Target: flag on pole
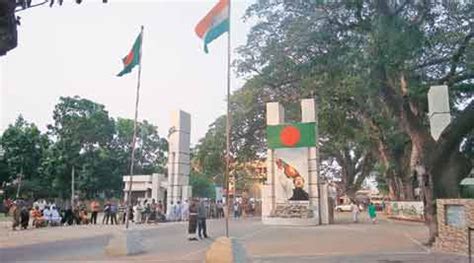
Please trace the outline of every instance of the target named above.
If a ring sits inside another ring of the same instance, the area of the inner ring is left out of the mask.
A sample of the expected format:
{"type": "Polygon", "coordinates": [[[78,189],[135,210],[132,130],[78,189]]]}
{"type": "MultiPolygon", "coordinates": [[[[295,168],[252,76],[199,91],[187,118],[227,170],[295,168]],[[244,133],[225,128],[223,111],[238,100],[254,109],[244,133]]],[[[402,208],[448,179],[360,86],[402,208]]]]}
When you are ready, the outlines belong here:
{"type": "Polygon", "coordinates": [[[314,122],[310,123],[297,123],[278,125],[268,125],[266,130],[267,134],[267,140],[268,148],[274,149],[277,148],[309,147],[316,146],[316,126],[314,122]]]}
{"type": "Polygon", "coordinates": [[[204,41],[204,49],[205,53],[208,53],[208,47],[207,45],[229,30],[229,0],[220,0],[201,21],[197,25],[195,29],[196,34],[204,41]]]}
{"type": "Polygon", "coordinates": [[[130,51],[127,56],[126,56],[122,59],[124,66],[123,70],[119,73],[116,75],[120,77],[126,74],[131,72],[134,67],[140,63],[141,56],[140,55],[141,51],[142,37],[142,33],[140,33],[138,37],[136,39],[131,50],[130,51]]]}

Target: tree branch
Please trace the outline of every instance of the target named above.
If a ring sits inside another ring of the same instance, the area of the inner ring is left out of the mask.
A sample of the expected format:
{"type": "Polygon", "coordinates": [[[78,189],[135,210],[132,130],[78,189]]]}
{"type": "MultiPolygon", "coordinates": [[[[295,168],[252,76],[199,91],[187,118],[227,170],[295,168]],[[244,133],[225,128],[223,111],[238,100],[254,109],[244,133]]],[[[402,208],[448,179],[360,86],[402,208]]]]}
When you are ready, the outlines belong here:
{"type": "Polygon", "coordinates": [[[431,163],[435,164],[439,163],[443,163],[443,156],[452,151],[458,149],[456,148],[466,135],[473,131],[474,127],[474,100],[472,100],[470,104],[446,127],[439,137],[437,145],[433,154],[431,158],[431,163]]]}

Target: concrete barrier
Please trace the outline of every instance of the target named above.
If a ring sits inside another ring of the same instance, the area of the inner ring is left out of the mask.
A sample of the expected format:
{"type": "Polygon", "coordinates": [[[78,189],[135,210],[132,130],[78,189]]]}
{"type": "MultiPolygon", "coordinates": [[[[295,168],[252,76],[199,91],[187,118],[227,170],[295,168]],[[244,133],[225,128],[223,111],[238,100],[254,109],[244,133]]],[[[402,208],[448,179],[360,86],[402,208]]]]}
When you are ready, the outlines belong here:
{"type": "Polygon", "coordinates": [[[110,256],[125,256],[139,254],[144,252],[144,248],[139,231],[135,230],[121,230],[114,233],[110,239],[108,244],[105,248],[106,254],[110,256]]]}

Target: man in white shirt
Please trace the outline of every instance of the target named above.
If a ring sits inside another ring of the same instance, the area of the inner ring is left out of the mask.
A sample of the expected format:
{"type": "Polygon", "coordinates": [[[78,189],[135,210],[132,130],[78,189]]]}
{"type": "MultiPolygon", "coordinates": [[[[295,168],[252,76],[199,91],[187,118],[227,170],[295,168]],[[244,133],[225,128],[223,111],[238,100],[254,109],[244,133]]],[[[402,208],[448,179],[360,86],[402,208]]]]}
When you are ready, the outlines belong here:
{"type": "Polygon", "coordinates": [[[182,204],[181,211],[181,219],[184,221],[188,221],[189,213],[189,207],[188,200],[184,200],[186,201],[182,204]]]}
{"type": "Polygon", "coordinates": [[[49,225],[51,224],[52,214],[49,206],[47,205],[46,205],[43,211],[43,217],[44,219],[47,223],[49,225]]]}
{"type": "Polygon", "coordinates": [[[58,211],[56,207],[54,205],[50,211],[51,215],[51,220],[50,218],[51,225],[57,226],[55,225],[60,225],[61,221],[61,216],[60,216],[58,211]]]}

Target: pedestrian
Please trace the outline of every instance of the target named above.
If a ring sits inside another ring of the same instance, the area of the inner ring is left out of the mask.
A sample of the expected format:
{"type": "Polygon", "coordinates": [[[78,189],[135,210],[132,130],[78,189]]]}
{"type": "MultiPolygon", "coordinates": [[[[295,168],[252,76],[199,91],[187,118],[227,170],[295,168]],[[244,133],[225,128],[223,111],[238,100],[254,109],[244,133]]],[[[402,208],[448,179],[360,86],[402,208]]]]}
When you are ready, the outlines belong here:
{"type": "Polygon", "coordinates": [[[180,201],[177,201],[177,203],[175,207],[175,220],[177,221],[181,221],[182,217],[181,218],[182,205],[180,201]]]}
{"type": "Polygon", "coordinates": [[[118,225],[117,220],[117,210],[118,212],[117,205],[113,201],[110,205],[110,217],[112,226],[114,224],[118,225]]]}
{"type": "Polygon", "coordinates": [[[206,220],[207,216],[206,211],[206,207],[203,200],[199,204],[197,211],[198,229],[198,235],[201,240],[204,235],[204,238],[208,238],[207,231],[206,220]]]}
{"type": "Polygon", "coordinates": [[[68,205],[66,208],[64,215],[64,216],[61,223],[64,224],[72,225],[74,222],[74,214],[71,206],[68,205]]]}
{"type": "Polygon", "coordinates": [[[358,218],[360,211],[359,207],[357,203],[353,202],[352,205],[351,209],[352,211],[352,218],[354,223],[357,223],[358,222],[358,218]]]}
{"type": "Polygon", "coordinates": [[[49,205],[46,205],[42,213],[43,215],[44,220],[46,221],[47,225],[50,225],[51,224],[52,216],[52,211],[50,209],[49,205]]]}
{"type": "Polygon", "coordinates": [[[29,222],[29,218],[30,218],[28,209],[27,209],[26,205],[22,207],[20,213],[20,220],[21,228],[26,229],[27,229],[29,222]]]}
{"type": "Polygon", "coordinates": [[[236,218],[236,220],[239,216],[239,203],[236,201],[235,201],[233,206],[234,214],[234,218],[236,218]]]}
{"type": "Polygon", "coordinates": [[[170,221],[174,221],[174,211],[175,206],[173,201],[170,201],[170,204],[168,208],[167,206],[167,219],[170,221]]]}
{"type": "Polygon", "coordinates": [[[225,217],[224,216],[224,210],[222,200],[219,200],[217,203],[217,218],[225,217]]]}
{"type": "Polygon", "coordinates": [[[133,209],[134,209],[134,223],[137,224],[141,224],[142,218],[142,210],[143,210],[139,201],[137,201],[137,202],[133,209]]]}
{"type": "Polygon", "coordinates": [[[16,231],[16,227],[20,225],[20,209],[18,205],[15,200],[10,206],[10,214],[12,217],[12,230],[16,231]]]}
{"type": "Polygon", "coordinates": [[[164,222],[166,221],[166,217],[164,215],[164,209],[163,204],[161,200],[160,199],[157,205],[157,217],[159,221],[163,221],[164,222]]]}
{"type": "Polygon", "coordinates": [[[375,206],[371,201],[368,207],[368,213],[371,220],[373,224],[376,224],[377,223],[376,214],[376,210],[375,206]]]}
{"type": "Polygon", "coordinates": [[[196,241],[198,240],[196,236],[196,230],[198,222],[197,215],[197,208],[196,203],[193,199],[189,208],[188,233],[188,240],[192,241],[196,241]]]}
{"type": "Polygon", "coordinates": [[[59,212],[56,207],[57,206],[52,206],[50,212],[51,210],[51,214],[50,221],[51,226],[59,226],[61,223],[61,215],[60,217],[59,212]]]}
{"type": "Polygon", "coordinates": [[[189,207],[188,200],[185,200],[183,204],[182,203],[181,213],[181,217],[183,221],[188,221],[189,213],[189,207]]]}
{"type": "Polygon", "coordinates": [[[90,205],[91,213],[91,220],[90,218],[91,224],[96,224],[97,222],[97,216],[100,209],[100,205],[98,201],[97,200],[93,200],[90,205]]]}
{"type": "Polygon", "coordinates": [[[110,216],[110,210],[111,206],[110,201],[107,201],[105,205],[104,206],[104,210],[103,208],[104,214],[104,218],[103,216],[102,224],[108,224],[110,216]]]}

